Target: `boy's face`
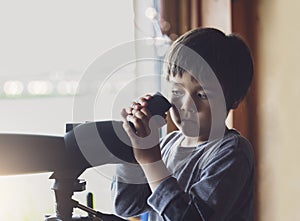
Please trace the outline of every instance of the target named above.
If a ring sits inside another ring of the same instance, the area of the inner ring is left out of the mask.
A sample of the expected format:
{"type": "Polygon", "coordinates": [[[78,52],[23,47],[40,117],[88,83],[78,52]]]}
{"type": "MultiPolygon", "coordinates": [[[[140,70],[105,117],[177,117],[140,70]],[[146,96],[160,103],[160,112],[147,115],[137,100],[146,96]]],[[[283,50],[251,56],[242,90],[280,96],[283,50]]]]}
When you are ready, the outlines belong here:
{"type": "Polygon", "coordinates": [[[209,136],[211,127],[211,110],[207,94],[197,80],[195,80],[188,72],[184,72],[182,76],[178,75],[174,77],[170,75],[169,82],[171,83],[170,87],[171,97],[171,102],[173,106],[170,111],[171,117],[177,128],[181,130],[185,136],[192,137],[198,137],[202,140],[207,140],[209,136]]]}

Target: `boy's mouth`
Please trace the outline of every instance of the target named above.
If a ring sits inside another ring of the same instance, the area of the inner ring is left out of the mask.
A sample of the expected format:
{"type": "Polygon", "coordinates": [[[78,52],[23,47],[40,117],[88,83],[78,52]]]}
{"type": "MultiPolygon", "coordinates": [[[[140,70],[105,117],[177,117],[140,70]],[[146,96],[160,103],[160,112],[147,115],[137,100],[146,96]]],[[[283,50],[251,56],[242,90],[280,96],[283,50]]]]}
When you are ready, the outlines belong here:
{"type": "Polygon", "coordinates": [[[197,122],[198,120],[197,116],[195,114],[191,115],[193,114],[181,114],[180,116],[180,120],[183,121],[188,121],[197,122]]]}
{"type": "Polygon", "coordinates": [[[181,123],[180,121],[181,125],[188,124],[197,124],[199,123],[195,120],[189,119],[181,119],[181,123]]]}

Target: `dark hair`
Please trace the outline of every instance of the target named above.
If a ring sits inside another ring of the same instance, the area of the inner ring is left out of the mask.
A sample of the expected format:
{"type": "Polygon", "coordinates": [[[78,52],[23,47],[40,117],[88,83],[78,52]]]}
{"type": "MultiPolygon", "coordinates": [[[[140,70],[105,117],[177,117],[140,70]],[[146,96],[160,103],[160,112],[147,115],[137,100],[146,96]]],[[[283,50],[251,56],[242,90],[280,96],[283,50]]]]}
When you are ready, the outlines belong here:
{"type": "Polygon", "coordinates": [[[178,74],[181,76],[186,71],[192,72],[194,76],[201,75],[199,64],[184,52],[183,47],[185,46],[191,49],[203,58],[214,72],[222,87],[224,95],[226,100],[227,110],[234,109],[245,96],[252,81],[253,75],[253,63],[250,51],[247,46],[241,38],[234,34],[226,35],[219,30],[212,28],[199,28],[190,31],[181,36],[173,43],[167,56],[164,69],[167,75],[167,79],[169,79],[170,75],[174,76],[178,74]],[[181,67],[188,67],[188,69],[181,67]]]}

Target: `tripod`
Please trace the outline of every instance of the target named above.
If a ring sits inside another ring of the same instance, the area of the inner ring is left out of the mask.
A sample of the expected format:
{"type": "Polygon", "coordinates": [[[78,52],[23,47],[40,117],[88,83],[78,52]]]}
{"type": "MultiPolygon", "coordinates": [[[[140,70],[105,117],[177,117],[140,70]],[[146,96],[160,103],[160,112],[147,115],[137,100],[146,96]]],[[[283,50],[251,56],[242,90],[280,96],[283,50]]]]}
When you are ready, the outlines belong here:
{"type": "Polygon", "coordinates": [[[86,186],[86,181],[78,179],[79,175],[85,170],[74,170],[58,171],[53,173],[50,177],[50,179],[55,179],[55,181],[52,189],[53,189],[55,193],[56,205],[56,216],[49,216],[45,217],[45,221],[105,221],[125,221],[123,219],[111,214],[106,214],[96,211],[89,207],[83,205],[76,201],[72,199],[74,192],[84,191],[86,186]],[[78,208],[88,213],[90,215],[86,217],[79,216],[81,217],[73,217],[73,208],[78,208]]]}

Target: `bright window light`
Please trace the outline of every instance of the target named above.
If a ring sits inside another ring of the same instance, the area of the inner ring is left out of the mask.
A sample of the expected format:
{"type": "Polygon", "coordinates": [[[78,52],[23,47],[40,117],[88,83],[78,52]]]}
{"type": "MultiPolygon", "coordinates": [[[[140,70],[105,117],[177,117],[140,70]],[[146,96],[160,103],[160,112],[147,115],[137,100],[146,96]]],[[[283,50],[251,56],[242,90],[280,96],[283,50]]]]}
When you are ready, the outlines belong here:
{"type": "MultiPolygon", "coordinates": [[[[87,67],[99,56],[112,48],[125,42],[134,41],[134,13],[132,0],[111,0],[107,1],[91,0],[84,1],[78,0],[53,0],[49,1],[31,0],[13,0],[1,2],[0,13],[0,24],[1,30],[0,49],[0,133],[46,134],[60,136],[65,135],[65,124],[73,121],[73,99],[77,89],[78,83],[87,67]]],[[[44,215],[55,215],[54,193],[51,189],[53,182],[49,180],[50,172],[41,174],[25,174],[13,176],[0,176],[0,202],[1,220],[36,221],[44,220],[44,215]]],[[[111,201],[110,185],[111,180],[91,168],[80,177],[87,180],[87,190],[76,194],[73,198],[86,205],[86,196],[87,192],[93,192],[95,197],[95,208],[103,212],[113,212],[111,201]]]]}
{"type": "Polygon", "coordinates": [[[21,95],[24,89],[24,86],[22,82],[20,81],[6,81],[3,86],[3,90],[6,95],[9,96],[14,96],[21,95]]]}

